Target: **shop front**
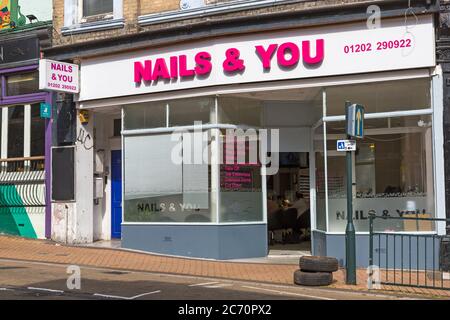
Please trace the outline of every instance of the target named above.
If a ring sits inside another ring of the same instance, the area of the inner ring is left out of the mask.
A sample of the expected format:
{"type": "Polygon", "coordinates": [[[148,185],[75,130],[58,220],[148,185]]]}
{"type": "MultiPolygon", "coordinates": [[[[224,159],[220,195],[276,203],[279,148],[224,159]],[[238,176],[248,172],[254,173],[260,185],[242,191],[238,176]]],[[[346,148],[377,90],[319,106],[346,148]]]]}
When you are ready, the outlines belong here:
{"type": "MultiPolygon", "coordinates": [[[[0,43],[1,52],[0,73],[1,86],[0,105],[0,128],[1,135],[0,154],[0,233],[33,238],[41,238],[50,237],[49,176],[50,163],[49,154],[51,143],[51,130],[50,119],[41,116],[41,105],[51,107],[51,95],[39,90],[38,81],[38,63],[40,47],[39,39],[32,30],[26,37],[20,36],[16,39],[12,37],[0,43]]],[[[44,27],[42,31],[48,30],[44,27]]]]}
{"type": "MultiPolygon", "coordinates": [[[[358,265],[366,265],[368,252],[368,215],[420,215],[424,217],[445,217],[442,135],[441,74],[435,63],[433,18],[423,14],[410,26],[402,19],[386,19],[380,28],[368,30],[365,22],[221,38],[83,60],[81,64],[81,88],[77,108],[92,112],[93,122],[83,128],[95,136],[94,148],[82,152],[91,152],[96,160],[92,174],[98,180],[106,181],[104,192],[94,204],[94,224],[118,232],[123,247],[167,254],[218,259],[261,257],[273,249],[290,249],[343,258],[346,220],[345,156],[336,150],[336,141],[345,137],[344,110],[346,100],[365,106],[365,138],[358,141],[353,163],[355,182],[354,202],[358,265]]],[[[430,224],[411,225],[384,220],[374,228],[380,231],[431,233],[445,233],[445,226],[430,224]]]]}

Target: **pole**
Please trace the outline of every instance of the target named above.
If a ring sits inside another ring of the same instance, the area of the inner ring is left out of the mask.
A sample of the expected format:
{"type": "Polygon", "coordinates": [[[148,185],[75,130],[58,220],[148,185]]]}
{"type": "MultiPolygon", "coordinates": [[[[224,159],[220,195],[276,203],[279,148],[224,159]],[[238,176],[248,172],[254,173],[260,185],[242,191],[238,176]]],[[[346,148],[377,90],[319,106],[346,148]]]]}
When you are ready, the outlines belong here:
{"type": "MultiPolygon", "coordinates": [[[[349,284],[356,285],[356,249],[355,228],[353,222],[353,188],[352,169],[353,171],[352,162],[352,151],[346,151],[346,157],[347,201],[347,215],[346,238],[346,283],[349,284]]],[[[346,102],[346,122],[351,121],[349,118],[348,109],[351,104],[350,102],[346,102]]],[[[351,139],[352,137],[347,133],[347,139],[351,139]]]]}

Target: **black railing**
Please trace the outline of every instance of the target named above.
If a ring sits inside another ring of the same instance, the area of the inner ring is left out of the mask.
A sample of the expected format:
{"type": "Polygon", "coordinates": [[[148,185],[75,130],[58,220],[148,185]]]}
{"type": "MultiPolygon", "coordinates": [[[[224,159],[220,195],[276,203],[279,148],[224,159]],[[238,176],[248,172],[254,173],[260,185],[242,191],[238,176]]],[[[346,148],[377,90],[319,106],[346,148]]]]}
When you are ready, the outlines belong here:
{"type": "Polygon", "coordinates": [[[410,286],[414,287],[427,288],[450,290],[450,279],[448,278],[450,270],[450,236],[446,235],[438,235],[435,231],[423,232],[419,232],[420,229],[419,224],[433,224],[432,230],[437,230],[437,223],[448,224],[450,219],[411,217],[390,217],[369,215],[369,266],[371,266],[371,278],[372,284],[377,283],[387,285],[410,286]],[[414,221],[417,228],[417,232],[388,232],[374,231],[374,225],[378,219],[401,220],[410,224],[414,221]],[[374,274],[378,271],[378,275],[374,274]]]}

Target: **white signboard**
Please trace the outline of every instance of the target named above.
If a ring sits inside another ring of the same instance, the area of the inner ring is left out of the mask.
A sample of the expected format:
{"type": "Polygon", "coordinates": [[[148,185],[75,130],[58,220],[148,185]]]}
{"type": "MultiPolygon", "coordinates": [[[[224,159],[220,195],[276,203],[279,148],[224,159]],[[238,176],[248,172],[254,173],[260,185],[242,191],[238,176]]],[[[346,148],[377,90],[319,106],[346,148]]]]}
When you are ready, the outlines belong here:
{"type": "Polygon", "coordinates": [[[435,66],[435,41],[432,15],[424,15],[410,21],[413,26],[405,26],[404,18],[392,19],[384,19],[380,28],[368,29],[365,20],[357,23],[287,30],[276,32],[217,38],[171,46],[155,48],[83,60],[81,71],[81,84],[80,101],[203,87],[210,86],[340,75],[429,67],[435,66]]]}
{"type": "Polygon", "coordinates": [[[76,93],[80,93],[79,80],[79,65],[61,62],[45,59],[41,59],[39,63],[39,89],[42,90],[57,91],[61,92],[76,93]]]}
{"type": "Polygon", "coordinates": [[[337,151],[356,151],[356,141],[354,140],[337,140],[337,151]]]}

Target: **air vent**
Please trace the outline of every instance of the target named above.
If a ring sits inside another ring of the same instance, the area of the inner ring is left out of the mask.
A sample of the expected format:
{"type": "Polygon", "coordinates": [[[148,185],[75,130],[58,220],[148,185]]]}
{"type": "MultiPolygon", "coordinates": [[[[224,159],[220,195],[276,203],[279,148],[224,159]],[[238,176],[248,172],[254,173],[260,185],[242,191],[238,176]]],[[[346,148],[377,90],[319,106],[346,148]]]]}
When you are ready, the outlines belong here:
{"type": "Polygon", "coordinates": [[[183,10],[192,9],[202,7],[205,5],[204,0],[181,0],[180,3],[180,9],[183,10]]]}

